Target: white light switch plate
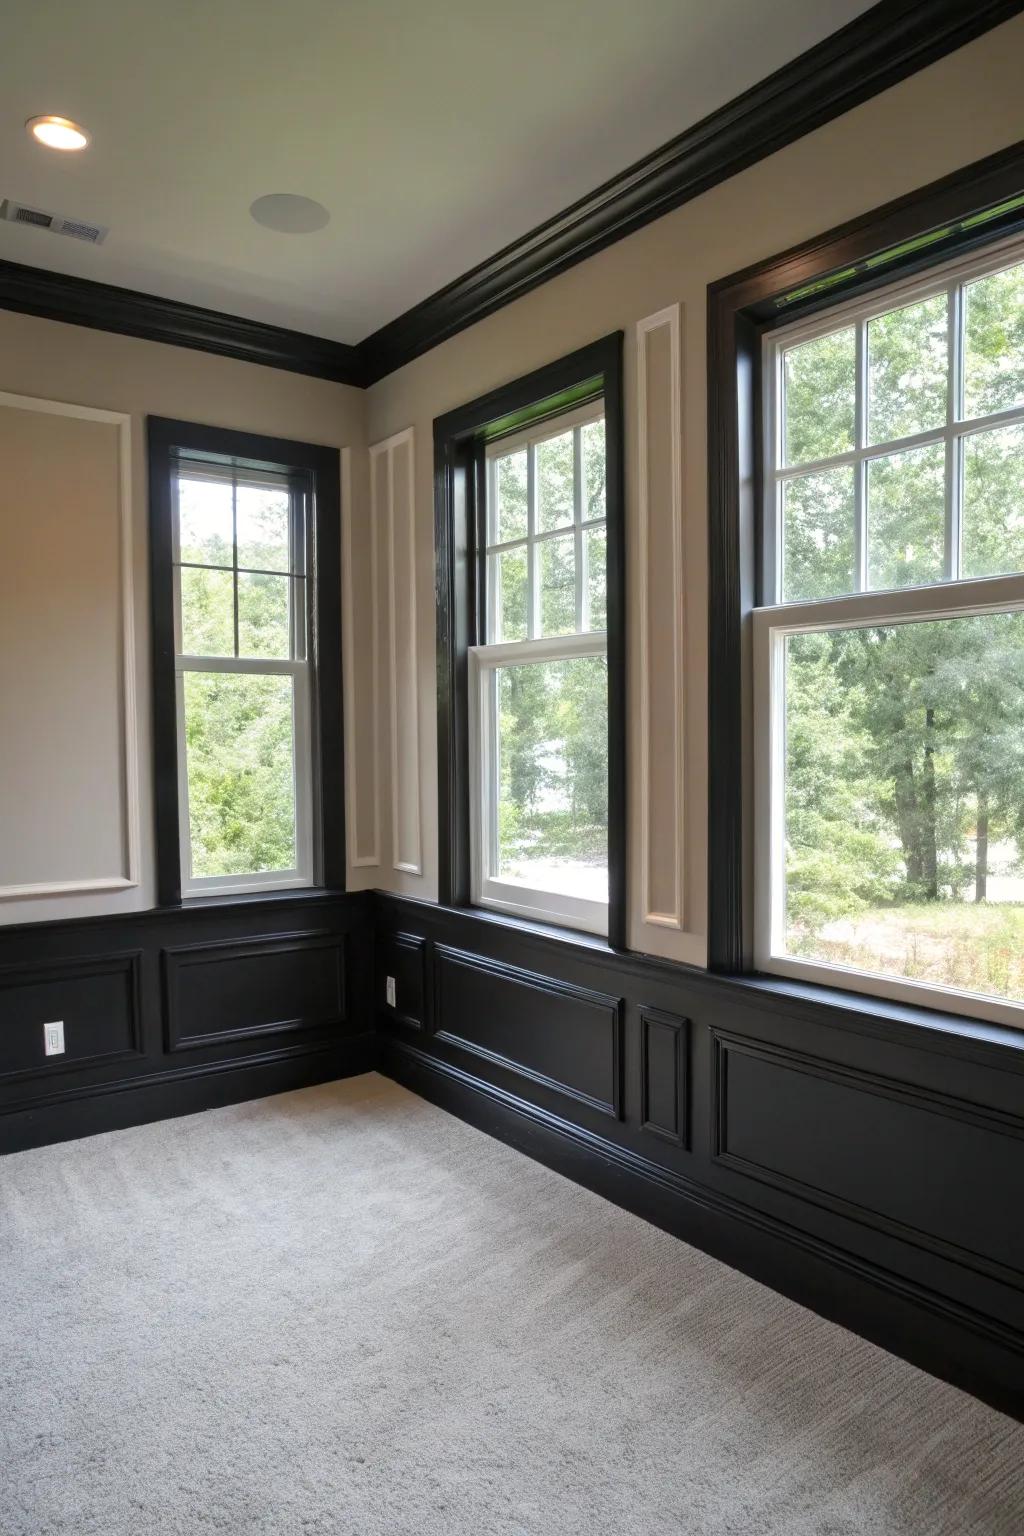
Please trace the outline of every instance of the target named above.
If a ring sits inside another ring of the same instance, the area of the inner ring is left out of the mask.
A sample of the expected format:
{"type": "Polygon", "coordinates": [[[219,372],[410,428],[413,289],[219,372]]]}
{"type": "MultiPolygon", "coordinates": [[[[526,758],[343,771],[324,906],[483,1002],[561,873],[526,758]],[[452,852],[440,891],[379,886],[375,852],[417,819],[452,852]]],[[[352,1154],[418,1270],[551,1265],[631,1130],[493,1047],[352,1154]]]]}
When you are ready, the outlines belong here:
{"type": "Polygon", "coordinates": [[[386,997],[387,1005],[392,1008],[396,1008],[396,983],[394,977],[388,976],[386,979],[386,997]]]}
{"type": "Polygon", "coordinates": [[[63,1020],[44,1023],[44,1047],[46,1056],[63,1054],[65,1050],[64,1025],[63,1020]]]}

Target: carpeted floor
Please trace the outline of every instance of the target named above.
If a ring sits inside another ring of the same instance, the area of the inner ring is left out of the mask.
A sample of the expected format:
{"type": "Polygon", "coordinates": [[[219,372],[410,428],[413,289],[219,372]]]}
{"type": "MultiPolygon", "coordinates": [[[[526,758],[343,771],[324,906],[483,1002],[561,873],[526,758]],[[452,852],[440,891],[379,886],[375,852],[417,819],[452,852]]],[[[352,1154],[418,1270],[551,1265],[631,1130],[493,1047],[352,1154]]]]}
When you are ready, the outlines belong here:
{"type": "Polygon", "coordinates": [[[251,1536],[624,1536],[848,1536],[971,1536],[1024,1531],[1024,1428],[613,1207],[375,1075],[0,1160],[0,1529],[4,1536],[251,1536]]]}

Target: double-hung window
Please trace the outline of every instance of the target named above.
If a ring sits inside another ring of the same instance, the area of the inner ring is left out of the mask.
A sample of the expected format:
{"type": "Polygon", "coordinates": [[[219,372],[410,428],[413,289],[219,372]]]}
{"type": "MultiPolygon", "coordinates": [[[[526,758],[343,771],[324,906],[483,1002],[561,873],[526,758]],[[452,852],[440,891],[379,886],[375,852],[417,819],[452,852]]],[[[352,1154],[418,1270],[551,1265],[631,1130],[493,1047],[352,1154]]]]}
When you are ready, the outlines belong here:
{"type": "Polygon", "coordinates": [[[155,793],[159,897],[167,905],[188,897],[270,893],[276,890],[344,884],[340,645],[339,456],[335,449],[152,417],[148,419],[153,643],[155,793]]]}
{"type": "Polygon", "coordinates": [[[756,782],[755,825],[755,961],[758,968],[1020,1023],[1024,1001],[1024,243],[1009,241],[771,332],[764,344],[765,431],[763,604],[754,614],[756,782]]]}
{"type": "Polygon", "coordinates": [[[599,399],[523,432],[489,443],[484,458],[484,513],[478,558],[483,642],[469,651],[472,899],[480,905],[602,933],[608,929],[608,706],[606,461],[604,404],[599,399]]]}
{"type": "Polygon", "coordinates": [[[308,493],[301,477],[181,458],[172,481],[179,815],[183,894],[312,885],[312,781],[305,547],[308,493]]]}

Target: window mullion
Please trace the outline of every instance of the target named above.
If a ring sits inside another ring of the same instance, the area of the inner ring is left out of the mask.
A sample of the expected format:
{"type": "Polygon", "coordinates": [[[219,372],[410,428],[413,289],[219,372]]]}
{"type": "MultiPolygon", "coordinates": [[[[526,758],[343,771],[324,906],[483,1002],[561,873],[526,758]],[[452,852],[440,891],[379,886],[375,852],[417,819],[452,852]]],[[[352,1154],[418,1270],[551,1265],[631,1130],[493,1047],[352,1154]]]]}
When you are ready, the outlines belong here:
{"type": "Polygon", "coordinates": [[[584,541],[582,529],[582,429],[577,425],[573,431],[573,508],[575,607],[576,630],[580,632],[589,627],[587,612],[585,575],[584,568],[584,541]]]}
{"type": "Polygon", "coordinates": [[[855,518],[854,543],[854,583],[856,592],[868,589],[868,539],[867,464],[861,452],[867,447],[868,365],[867,321],[859,320],[856,330],[855,442],[858,456],[854,466],[855,518]]]}
{"type": "Polygon", "coordinates": [[[233,612],[234,653],[237,658],[240,654],[239,639],[238,565],[237,514],[237,472],[232,472],[232,536],[233,612]]]}
{"type": "Polygon", "coordinates": [[[539,569],[536,540],[538,524],[537,510],[536,445],[530,444],[527,451],[527,632],[530,640],[538,636],[539,601],[539,569]]]}
{"type": "Polygon", "coordinates": [[[947,310],[948,320],[949,364],[947,398],[947,428],[945,470],[945,576],[952,581],[962,577],[963,515],[963,437],[955,428],[963,413],[964,384],[963,375],[963,287],[957,282],[949,288],[947,310]]]}

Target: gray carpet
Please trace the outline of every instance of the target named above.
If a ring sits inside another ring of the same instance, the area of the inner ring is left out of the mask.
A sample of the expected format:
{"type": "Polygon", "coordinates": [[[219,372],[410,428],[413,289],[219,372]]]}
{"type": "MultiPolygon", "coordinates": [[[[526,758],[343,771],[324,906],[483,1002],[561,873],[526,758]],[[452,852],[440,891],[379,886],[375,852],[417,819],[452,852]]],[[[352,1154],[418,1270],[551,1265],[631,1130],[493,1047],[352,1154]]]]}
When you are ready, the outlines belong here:
{"type": "Polygon", "coordinates": [[[1024,1530],[1024,1428],[615,1208],[374,1075],[341,1083],[18,1155],[0,1162],[0,1408],[2,1536],[155,1536],[215,1532],[285,1536],[471,1536],[664,1536],[813,1536],[1015,1534],[1024,1530]]]}

